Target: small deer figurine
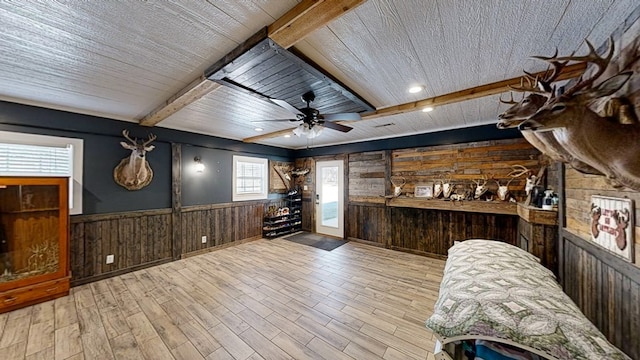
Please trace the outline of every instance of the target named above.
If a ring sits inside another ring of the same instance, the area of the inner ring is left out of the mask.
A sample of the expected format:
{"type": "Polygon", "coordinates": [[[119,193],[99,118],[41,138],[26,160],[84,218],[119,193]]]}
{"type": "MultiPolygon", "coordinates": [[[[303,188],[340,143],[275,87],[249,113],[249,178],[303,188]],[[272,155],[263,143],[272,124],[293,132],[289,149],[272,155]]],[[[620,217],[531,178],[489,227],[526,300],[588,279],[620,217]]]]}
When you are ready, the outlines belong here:
{"type": "Polygon", "coordinates": [[[123,159],[120,162],[114,169],[113,173],[114,179],[118,184],[129,190],[138,190],[148,185],[151,181],[153,177],[153,172],[146,159],[146,152],[152,151],[155,147],[149,144],[156,139],[155,135],[150,134],[148,139],[139,144],[137,140],[131,139],[127,130],[123,130],[122,134],[129,142],[123,141],[119,143],[126,149],[131,150],[130,156],[123,159]]]}

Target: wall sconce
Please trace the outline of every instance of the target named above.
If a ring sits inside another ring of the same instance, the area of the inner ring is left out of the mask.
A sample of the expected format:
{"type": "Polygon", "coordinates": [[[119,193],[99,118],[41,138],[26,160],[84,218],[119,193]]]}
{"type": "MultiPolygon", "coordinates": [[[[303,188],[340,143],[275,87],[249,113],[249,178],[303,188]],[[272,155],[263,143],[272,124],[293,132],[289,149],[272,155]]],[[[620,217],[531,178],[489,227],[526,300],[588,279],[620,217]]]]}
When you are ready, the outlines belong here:
{"type": "Polygon", "coordinates": [[[197,157],[194,157],[195,167],[196,172],[198,172],[200,173],[204,171],[205,167],[205,165],[201,162],[201,158],[199,156],[195,156],[197,157]]]}

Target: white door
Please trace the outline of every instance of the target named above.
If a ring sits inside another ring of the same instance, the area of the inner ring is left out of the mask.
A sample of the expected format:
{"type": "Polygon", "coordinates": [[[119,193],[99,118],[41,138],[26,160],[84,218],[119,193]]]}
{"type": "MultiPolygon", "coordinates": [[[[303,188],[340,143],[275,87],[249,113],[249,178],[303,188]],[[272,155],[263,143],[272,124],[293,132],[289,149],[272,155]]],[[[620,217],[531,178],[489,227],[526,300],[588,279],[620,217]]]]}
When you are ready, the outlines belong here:
{"type": "Polygon", "coordinates": [[[332,161],[320,161],[316,162],[316,209],[315,213],[316,225],[316,232],[322,234],[343,238],[344,236],[344,162],[340,160],[332,161]]]}

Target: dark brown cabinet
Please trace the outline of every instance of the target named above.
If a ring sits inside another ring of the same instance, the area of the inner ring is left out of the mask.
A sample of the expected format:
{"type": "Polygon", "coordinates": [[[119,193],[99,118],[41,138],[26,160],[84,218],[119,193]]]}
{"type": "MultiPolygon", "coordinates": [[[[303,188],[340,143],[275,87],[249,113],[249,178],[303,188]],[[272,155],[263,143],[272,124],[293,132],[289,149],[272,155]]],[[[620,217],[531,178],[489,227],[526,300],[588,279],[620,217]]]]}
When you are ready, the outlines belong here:
{"type": "Polygon", "coordinates": [[[63,296],[69,293],[70,272],[69,267],[69,243],[68,178],[60,177],[0,177],[0,313],[63,296]]]}

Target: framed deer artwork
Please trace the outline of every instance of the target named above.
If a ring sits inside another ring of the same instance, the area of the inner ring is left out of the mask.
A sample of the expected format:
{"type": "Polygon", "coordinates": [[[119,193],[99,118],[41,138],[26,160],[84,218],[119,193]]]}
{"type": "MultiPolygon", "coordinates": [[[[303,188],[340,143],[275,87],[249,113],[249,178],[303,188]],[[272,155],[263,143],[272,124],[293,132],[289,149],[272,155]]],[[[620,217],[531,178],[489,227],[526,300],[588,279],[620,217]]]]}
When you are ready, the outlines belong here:
{"type": "Polygon", "coordinates": [[[591,224],[590,230],[592,240],[601,246],[630,262],[634,262],[634,205],[633,200],[625,198],[615,198],[596,195],[592,195],[590,212],[591,224]]]}

